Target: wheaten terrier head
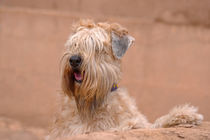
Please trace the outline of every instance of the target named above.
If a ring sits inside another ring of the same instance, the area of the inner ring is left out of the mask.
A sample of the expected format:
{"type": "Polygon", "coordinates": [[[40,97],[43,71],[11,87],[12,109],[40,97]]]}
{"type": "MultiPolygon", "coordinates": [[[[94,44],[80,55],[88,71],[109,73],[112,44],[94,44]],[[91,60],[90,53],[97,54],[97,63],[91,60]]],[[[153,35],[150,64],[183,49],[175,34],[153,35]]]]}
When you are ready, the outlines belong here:
{"type": "Polygon", "coordinates": [[[120,65],[122,56],[123,56],[128,48],[133,44],[134,38],[129,35],[126,29],[122,27],[118,24],[100,23],[96,24],[89,20],[84,21],[80,21],[80,23],[74,26],[74,32],[69,38],[66,43],[66,50],[62,58],[61,72],[62,80],[62,91],[66,94],[71,98],[75,98],[79,112],[91,112],[101,105],[114,84],[119,82],[121,75],[120,65]]]}

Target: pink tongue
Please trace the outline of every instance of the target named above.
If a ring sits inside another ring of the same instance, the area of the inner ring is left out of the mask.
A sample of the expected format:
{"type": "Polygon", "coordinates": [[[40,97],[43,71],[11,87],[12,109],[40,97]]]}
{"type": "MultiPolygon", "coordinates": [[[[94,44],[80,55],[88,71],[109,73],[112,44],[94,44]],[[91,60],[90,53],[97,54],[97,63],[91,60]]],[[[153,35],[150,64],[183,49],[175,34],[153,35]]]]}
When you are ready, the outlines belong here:
{"type": "Polygon", "coordinates": [[[74,73],[74,76],[77,81],[81,81],[82,80],[82,76],[81,73],[74,73]]]}

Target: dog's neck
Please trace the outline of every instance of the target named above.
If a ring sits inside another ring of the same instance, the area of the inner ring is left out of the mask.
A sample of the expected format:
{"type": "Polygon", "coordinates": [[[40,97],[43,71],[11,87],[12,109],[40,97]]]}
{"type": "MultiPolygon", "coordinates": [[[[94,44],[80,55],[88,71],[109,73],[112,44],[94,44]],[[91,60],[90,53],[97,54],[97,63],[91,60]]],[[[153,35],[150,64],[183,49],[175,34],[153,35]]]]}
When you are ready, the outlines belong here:
{"type": "MultiPolygon", "coordinates": [[[[99,108],[100,111],[100,108],[106,103],[105,99],[106,101],[107,96],[103,97],[105,98],[97,99],[96,101],[96,98],[92,98],[91,100],[87,100],[83,98],[80,96],[75,96],[75,100],[77,104],[78,114],[79,112],[80,116],[83,121],[88,120],[92,120],[94,117],[96,112],[97,113],[99,108]]],[[[118,86],[115,82],[112,86],[110,91],[109,92],[111,93],[117,90],[118,88],[118,86]]],[[[105,94],[104,95],[109,95],[109,93],[105,94]]]]}

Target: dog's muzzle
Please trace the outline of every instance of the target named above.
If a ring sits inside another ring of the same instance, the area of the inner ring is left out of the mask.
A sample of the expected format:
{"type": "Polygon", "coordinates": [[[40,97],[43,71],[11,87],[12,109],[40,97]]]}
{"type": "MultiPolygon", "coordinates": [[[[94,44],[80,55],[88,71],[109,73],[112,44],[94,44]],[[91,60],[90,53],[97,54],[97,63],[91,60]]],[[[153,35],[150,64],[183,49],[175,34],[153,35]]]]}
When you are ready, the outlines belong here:
{"type": "Polygon", "coordinates": [[[82,58],[80,56],[76,55],[72,56],[71,56],[69,60],[70,66],[72,67],[73,73],[72,72],[75,81],[79,83],[81,83],[83,81],[84,73],[84,72],[80,70],[80,67],[82,62],[82,58]]]}
{"type": "Polygon", "coordinates": [[[82,61],[81,57],[77,55],[73,55],[75,56],[71,56],[69,60],[69,62],[72,68],[75,69],[79,68],[80,64],[81,66],[82,61]]]}

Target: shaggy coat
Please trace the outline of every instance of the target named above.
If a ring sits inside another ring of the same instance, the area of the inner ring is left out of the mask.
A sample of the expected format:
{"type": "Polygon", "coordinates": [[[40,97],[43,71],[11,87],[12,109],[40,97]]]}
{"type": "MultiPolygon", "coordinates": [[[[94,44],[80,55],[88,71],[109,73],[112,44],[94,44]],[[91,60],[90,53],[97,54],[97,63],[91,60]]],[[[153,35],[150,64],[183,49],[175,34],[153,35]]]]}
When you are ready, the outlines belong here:
{"type": "Polygon", "coordinates": [[[197,108],[187,105],[176,107],[168,114],[156,120],[154,124],[150,124],[147,120],[145,116],[140,113],[137,108],[134,100],[130,97],[125,89],[121,88],[112,91],[113,84],[119,83],[121,76],[121,59],[129,47],[133,44],[134,38],[129,35],[127,30],[118,24],[100,23],[96,24],[89,20],[85,20],[74,26],[73,33],[66,42],[66,50],[61,60],[61,84],[62,92],[60,95],[61,100],[60,103],[60,108],[57,113],[49,134],[45,139],[50,140],[60,137],[65,137],[78,134],[82,134],[90,132],[99,131],[126,130],[138,128],[146,128],[169,127],[181,124],[187,124],[196,125],[201,123],[203,116],[197,113],[197,108]],[[82,62],[76,70],[70,65],[69,60],[75,55],[79,56],[82,62]]]}

